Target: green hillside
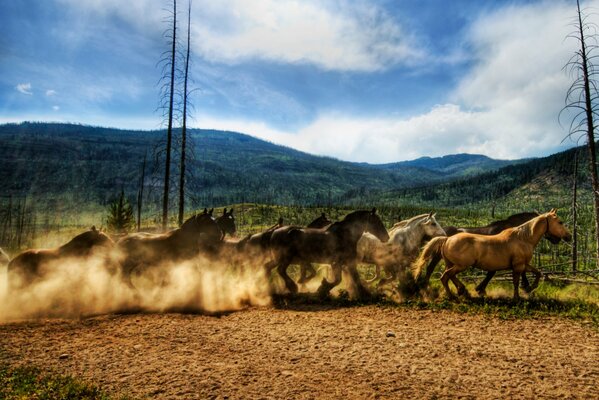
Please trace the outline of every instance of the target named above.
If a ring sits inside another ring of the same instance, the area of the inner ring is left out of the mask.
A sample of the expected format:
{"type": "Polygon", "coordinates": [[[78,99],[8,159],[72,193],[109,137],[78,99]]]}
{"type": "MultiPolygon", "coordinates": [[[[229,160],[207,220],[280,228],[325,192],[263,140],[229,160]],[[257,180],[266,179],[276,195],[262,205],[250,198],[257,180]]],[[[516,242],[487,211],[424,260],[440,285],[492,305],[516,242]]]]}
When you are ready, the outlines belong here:
{"type": "MultiPolygon", "coordinates": [[[[189,164],[188,190],[195,205],[218,205],[245,201],[282,204],[326,204],[332,202],[343,202],[392,189],[416,187],[448,180],[464,175],[465,165],[476,165],[478,171],[489,171],[506,162],[460,154],[453,160],[445,159],[443,168],[437,168],[436,159],[428,160],[433,164],[413,163],[376,165],[346,162],[331,158],[315,156],[238,133],[209,130],[191,130],[191,141],[194,158],[189,164]]],[[[146,181],[146,191],[150,204],[159,204],[162,191],[162,172],[152,156],[165,135],[164,131],[133,131],[68,124],[42,123],[0,124],[0,179],[3,183],[3,196],[34,198],[43,207],[55,208],[58,204],[81,208],[91,204],[104,205],[122,188],[133,199],[138,189],[143,157],[146,150],[150,156],[149,167],[150,175],[146,181]]],[[[172,165],[176,177],[177,165],[172,165]]]]}

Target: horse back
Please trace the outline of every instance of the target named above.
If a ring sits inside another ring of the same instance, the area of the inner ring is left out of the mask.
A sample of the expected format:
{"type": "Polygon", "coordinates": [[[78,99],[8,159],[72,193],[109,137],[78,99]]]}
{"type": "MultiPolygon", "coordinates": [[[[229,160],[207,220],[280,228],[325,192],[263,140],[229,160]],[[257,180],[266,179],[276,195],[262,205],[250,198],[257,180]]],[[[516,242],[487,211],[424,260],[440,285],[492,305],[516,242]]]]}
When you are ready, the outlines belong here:
{"type": "Polygon", "coordinates": [[[442,252],[445,259],[453,264],[465,266],[475,266],[487,270],[497,270],[508,269],[513,265],[519,263],[526,263],[532,255],[532,250],[529,244],[515,238],[512,233],[513,229],[509,228],[495,235],[487,235],[465,232],[459,233],[448,238],[443,248],[442,252]]]}

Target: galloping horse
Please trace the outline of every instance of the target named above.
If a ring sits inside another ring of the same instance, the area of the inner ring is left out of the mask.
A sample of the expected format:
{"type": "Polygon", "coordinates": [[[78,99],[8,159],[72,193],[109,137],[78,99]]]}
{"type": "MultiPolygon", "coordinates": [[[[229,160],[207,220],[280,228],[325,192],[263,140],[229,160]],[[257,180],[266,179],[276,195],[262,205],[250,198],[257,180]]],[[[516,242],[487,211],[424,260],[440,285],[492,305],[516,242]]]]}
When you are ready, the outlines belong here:
{"type": "Polygon", "coordinates": [[[185,221],[181,227],[163,234],[150,234],[138,233],[129,235],[117,242],[117,246],[123,251],[124,259],[120,262],[124,281],[132,287],[131,278],[132,271],[141,266],[146,267],[156,266],[162,262],[173,262],[187,260],[193,258],[201,251],[210,252],[216,251],[222,237],[222,232],[212,215],[204,209],[204,213],[196,215],[185,221]]]}
{"type": "MultiPolygon", "coordinates": [[[[486,235],[495,235],[506,229],[518,226],[540,215],[536,212],[523,212],[512,215],[503,220],[494,221],[487,225],[482,227],[469,227],[459,228],[452,226],[444,227],[445,230],[448,237],[461,232],[465,232],[486,235]]],[[[475,289],[479,295],[483,296],[486,292],[486,288],[496,273],[496,271],[488,271],[484,279],[477,285],[475,289]]],[[[440,255],[430,262],[425,280],[425,284],[427,284],[436,264],[440,261],[440,255]]],[[[530,284],[524,272],[522,275],[522,284],[525,291],[530,291],[530,284]]]]}
{"type": "Polygon", "coordinates": [[[233,215],[233,207],[227,213],[227,208],[224,208],[222,215],[216,218],[216,222],[221,230],[222,234],[221,240],[224,239],[225,235],[228,234],[231,236],[234,236],[236,232],[236,227],[235,218],[233,215]]]}
{"type": "Polygon", "coordinates": [[[414,265],[414,275],[417,279],[423,268],[434,254],[440,254],[445,262],[447,268],[440,279],[449,297],[454,297],[448,286],[448,280],[452,280],[458,290],[458,294],[463,294],[466,290],[465,286],[457,279],[456,274],[470,267],[474,267],[489,271],[512,269],[514,289],[514,300],[519,298],[519,282],[522,272],[531,272],[535,274],[535,280],[530,290],[534,290],[538,285],[541,274],[536,268],[530,265],[534,249],[543,236],[548,237],[553,242],[559,242],[560,239],[571,240],[571,234],[558,217],[555,208],[547,213],[541,215],[515,228],[508,228],[495,235],[482,235],[463,232],[450,237],[435,238],[425,246],[421,255],[414,265]]]}
{"type": "Polygon", "coordinates": [[[270,243],[273,256],[273,265],[277,265],[277,271],[283,279],[288,290],[292,293],[296,293],[298,289],[296,283],[288,276],[286,270],[290,264],[307,264],[312,262],[330,264],[333,270],[334,279],[331,283],[324,277],[318,291],[321,296],[327,295],[331,289],[340,283],[342,268],[346,267],[352,279],[357,286],[360,297],[369,293],[362,285],[357,270],[357,259],[356,246],[357,242],[364,232],[370,232],[385,243],[390,238],[381,220],[376,214],[376,208],[371,211],[356,211],[347,215],[342,221],[336,222],[324,228],[291,228],[285,227],[277,229],[272,233],[270,243]]]}
{"type": "Polygon", "coordinates": [[[51,249],[32,249],[24,251],[11,260],[8,266],[8,282],[9,288],[13,288],[25,287],[38,280],[43,279],[47,272],[44,267],[47,263],[75,257],[80,258],[86,257],[92,254],[95,250],[112,248],[114,243],[107,235],[93,227],[89,230],[76,236],[67,243],[57,248],[51,249]]]}
{"type": "Polygon", "coordinates": [[[445,236],[445,232],[437,222],[433,213],[416,216],[408,220],[396,223],[389,233],[390,238],[388,242],[383,243],[371,233],[364,233],[357,244],[358,261],[375,264],[376,268],[376,276],[367,282],[373,282],[380,276],[382,266],[385,271],[387,277],[380,280],[378,286],[382,286],[397,279],[399,273],[408,269],[408,268],[418,255],[420,249],[426,241],[438,236],[445,236]]]}

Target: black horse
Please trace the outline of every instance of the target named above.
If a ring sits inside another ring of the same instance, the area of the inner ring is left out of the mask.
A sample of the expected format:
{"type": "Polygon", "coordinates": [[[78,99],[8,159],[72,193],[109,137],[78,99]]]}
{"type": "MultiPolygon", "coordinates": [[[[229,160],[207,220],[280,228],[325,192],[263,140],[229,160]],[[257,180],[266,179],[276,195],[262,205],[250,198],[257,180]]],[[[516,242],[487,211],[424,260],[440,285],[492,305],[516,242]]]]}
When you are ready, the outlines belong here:
{"type": "Polygon", "coordinates": [[[131,273],[138,268],[154,267],[166,262],[174,262],[192,259],[200,252],[209,253],[218,251],[223,233],[209,211],[205,210],[202,214],[195,215],[184,222],[181,227],[163,234],[157,234],[137,233],[129,235],[117,242],[117,246],[123,253],[124,257],[121,264],[123,278],[131,287],[131,273]]]}
{"type": "Polygon", "coordinates": [[[236,227],[235,218],[233,214],[234,209],[232,207],[228,212],[225,207],[222,215],[216,218],[216,222],[221,230],[222,234],[221,240],[224,239],[225,235],[228,234],[233,237],[236,233],[236,227]]]}
{"type": "Polygon", "coordinates": [[[371,211],[356,211],[347,215],[343,220],[319,229],[311,228],[285,227],[274,230],[271,236],[270,245],[273,256],[273,264],[284,281],[287,289],[292,293],[297,293],[297,285],[287,274],[287,267],[292,264],[308,264],[312,262],[330,264],[333,271],[334,279],[331,283],[324,277],[318,291],[321,296],[327,296],[331,289],[340,283],[342,268],[346,267],[358,291],[358,295],[362,297],[369,294],[368,290],[362,285],[357,269],[357,257],[356,246],[357,242],[364,232],[369,232],[384,242],[388,241],[389,237],[385,228],[375,209],[371,211]]]}

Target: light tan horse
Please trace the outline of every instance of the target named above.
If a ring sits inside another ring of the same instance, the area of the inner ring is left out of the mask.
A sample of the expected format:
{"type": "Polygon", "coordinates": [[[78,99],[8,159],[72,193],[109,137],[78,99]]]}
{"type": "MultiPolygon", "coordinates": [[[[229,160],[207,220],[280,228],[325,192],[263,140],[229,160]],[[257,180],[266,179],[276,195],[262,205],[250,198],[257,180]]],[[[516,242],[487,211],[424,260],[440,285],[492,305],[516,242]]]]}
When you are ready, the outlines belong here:
{"type": "Polygon", "coordinates": [[[509,228],[496,235],[484,235],[468,233],[460,233],[450,237],[443,237],[435,238],[425,246],[421,254],[413,266],[414,275],[417,281],[425,265],[434,257],[440,253],[445,262],[446,268],[441,278],[442,283],[449,297],[454,297],[448,286],[448,280],[452,280],[458,290],[458,294],[463,294],[466,290],[465,286],[457,279],[456,275],[470,267],[475,267],[487,271],[512,270],[514,289],[514,299],[519,299],[519,282],[521,274],[525,272],[531,272],[535,274],[535,280],[530,290],[535,289],[538,285],[541,275],[540,271],[530,264],[534,249],[543,236],[553,239],[571,240],[571,235],[557,215],[557,210],[553,209],[547,213],[541,215],[515,228],[509,228]]]}

